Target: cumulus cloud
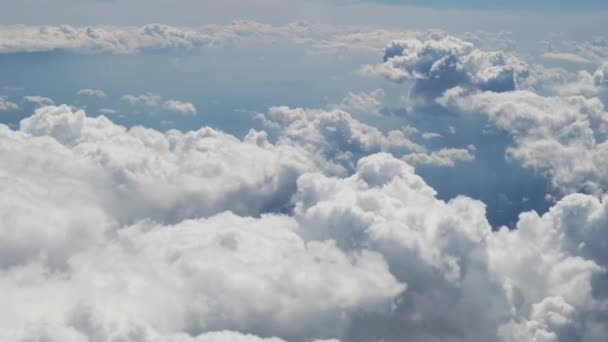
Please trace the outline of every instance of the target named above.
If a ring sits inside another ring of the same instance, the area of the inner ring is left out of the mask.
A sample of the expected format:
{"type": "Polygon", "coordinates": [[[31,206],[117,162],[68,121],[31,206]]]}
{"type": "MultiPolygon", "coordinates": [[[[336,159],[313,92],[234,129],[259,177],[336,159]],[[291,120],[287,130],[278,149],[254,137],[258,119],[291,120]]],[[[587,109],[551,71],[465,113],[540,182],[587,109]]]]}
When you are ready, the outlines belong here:
{"type": "Polygon", "coordinates": [[[571,77],[561,82],[557,82],[551,85],[551,90],[556,94],[562,96],[582,95],[588,97],[592,97],[596,96],[602,98],[608,98],[608,63],[603,63],[593,73],[583,70],[578,72],[575,77],[571,77]]]}
{"type": "Polygon", "coordinates": [[[473,44],[451,36],[445,36],[441,38],[425,40],[413,39],[393,41],[385,49],[382,64],[364,67],[363,72],[367,74],[378,75],[395,82],[400,83],[407,81],[412,82],[408,100],[410,108],[434,105],[434,100],[448,89],[458,86],[470,89],[486,90],[498,92],[515,90],[518,86],[529,74],[529,66],[515,57],[499,51],[485,51],[477,49],[473,44]]]}
{"type": "Polygon", "coordinates": [[[514,145],[507,149],[507,156],[521,162],[524,166],[532,169],[548,177],[555,188],[564,193],[582,191],[598,194],[604,193],[608,187],[608,180],[603,171],[608,163],[608,114],[599,98],[586,98],[581,96],[563,97],[545,97],[529,91],[518,91],[502,93],[488,92],[468,94],[464,88],[456,87],[445,92],[438,101],[442,106],[454,108],[461,111],[486,115],[494,125],[510,134],[514,140],[514,145]]]}
{"type": "Polygon", "coordinates": [[[280,132],[278,143],[285,145],[296,145],[306,150],[312,155],[317,154],[329,163],[334,172],[341,174],[345,174],[353,170],[358,160],[366,155],[378,152],[388,152],[400,157],[411,155],[410,158],[424,161],[437,166],[452,166],[454,162],[471,160],[470,158],[444,151],[436,153],[417,143],[411,139],[412,132],[411,127],[404,127],[399,130],[394,130],[384,133],[375,127],[357,121],[347,112],[340,110],[326,110],[280,107],[272,107],[267,114],[259,114],[258,116],[266,126],[276,129],[280,132]],[[446,162],[450,158],[452,162],[446,162]]]}
{"type": "Polygon", "coordinates": [[[0,111],[4,111],[15,110],[19,108],[19,106],[15,103],[7,100],[6,97],[0,96],[0,111]]]}
{"type": "Polygon", "coordinates": [[[607,331],[602,319],[607,313],[608,288],[606,284],[608,200],[581,194],[566,196],[542,217],[533,212],[522,214],[514,230],[491,230],[483,202],[460,196],[444,202],[406,161],[378,151],[392,151],[401,158],[415,149],[405,133],[384,133],[357,122],[344,112],[273,107],[263,118],[279,127],[277,143],[270,143],[265,132],[252,131],[242,140],[209,128],[183,133],[172,130],[164,133],[141,127],[126,129],[102,117],[91,118],[66,106],[40,108],[14,131],[0,124],[0,190],[0,218],[0,290],[11,295],[0,297],[0,338],[7,340],[96,341],[209,341],[268,342],[334,339],[345,341],[401,341],[404,336],[417,341],[515,341],[540,339],[600,341],[607,331]],[[342,165],[344,152],[366,154],[354,159],[351,171],[338,172],[328,165],[342,165]]]}
{"type": "Polygon", "coordinates": [[[354,331],[362,336],[353,340],[399,340],[405,334],[416,341],[439,341],[450,335],[450,340],[489,340],[518,341],[550,336],[557,340],[579,340],[594,333],[584,327],[599,325],[605,312],[605,278],[606,254],[602,248],[606,243],[605,226],[607,217],[606,202],[587,195],[573,195],[565,198],[541,218],[533,212],[522,215],[515,231],[505,228],[493,233],[485,218],[484,204],[467,198],[458,197],[447,202],[436,199],[434,190],[415,174],[410,166],[387,155],[378,154],[361,159],[354,175],[343,180],[319,175],[305,175],[300,178],[296,217],[303,223],[302,234],[310,239],[334,239],[345,249],[367,248],[383,254],[397,278],[408,286],[391,320],[374,325],[377,320],[360,321],[362,328],[354,331]],[[428,322],[434,322],[432,329],[427,326],[428,322]]]}
{"type": "Polygon", "coordinates": [[[107,95],[102,91],[97,89],[84,88],[86,89],[81,89],[76,93],[79,95],[91,97],[103,98],[107,95]]]}
{"type": "Polygon", "coordinates": [[[164,100],[160,95],[151,93],[147,93],[142,95],[137,96],[131,95],[124,95],[121,100],[133,106],[142,106],[154,108],[155,107],[163,109],[168,111],[185,115],[195,115],[197,111],[193,104],[188,102],[184,102],[176,100],[164,100]]]}

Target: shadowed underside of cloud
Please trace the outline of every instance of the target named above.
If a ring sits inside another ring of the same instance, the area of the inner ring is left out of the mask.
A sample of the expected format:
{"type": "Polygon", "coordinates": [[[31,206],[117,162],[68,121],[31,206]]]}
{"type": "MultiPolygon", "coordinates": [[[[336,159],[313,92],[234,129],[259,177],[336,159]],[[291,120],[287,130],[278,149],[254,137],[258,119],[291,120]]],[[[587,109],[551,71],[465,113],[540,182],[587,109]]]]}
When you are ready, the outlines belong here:
{"type": "Polygon", "coordinates": [[[424,40],[414,39],[394,41],[386,47],[382,64],[371,66],[367,66],[362,70],[365,74],[378,75],[395,82],[401,83],[407,81],[413,82],[409,94],[406,100],[406,107],[411,111],[434,105],[437,98],[448,89],[458,86],[468,89],[499,92],[515,90],[529,75],[529,68],[525,63],[514,57],[499,51],[491,52],[476,49],[474,45],[452,36],[442,36],[435,39],[424,40]]]}
{"type": "Polygon", "coordinates": [[[0,297],[0,336],[2,340],[97,341],[309,341],[335,338],[344,341],[401,341],[405,335],[415,341],[601,341],[608,332],[603,320],[608,313],[608,287],[606,283],[608,200],[576,193],[560,200],[542,217],[533,212],[521,214],[515,230],[492,230],[485,216],[484,203],[462,196],[443,202],[404,157],[427,149],[411,141],[404,130],[384,133],[354,120],[345,112],[276,107],[260,117],[280,135],[275,145],[269,142],[265,132],[252,131],[242,140],[209,128],[183,133],[176,131],[161,132],[140,127],[126,129],[103,117],[92,118],[64,106],[41,108],[14,130],[0,125],[0,213],[0,290],[11,295],[0,297]]]}
{"type": "Polygon", "coordinates": [[[565,81],[568,77],[567,73],[538,66],[531,67],[519,59],[501,52],[479,50],[472,44],[450,36],[426,40],[412,39],[392,42],[385,48],[383,64],[365,67],[364,72],[380,75],[394,82],[408,82],[411,86],[402,111],[408,115],[437,112],[447,115],[479,115],[488,119],[489,123],[512,137],[513,143],[506,147],[506,157],[546,177],[560,194],[579,192],[591,193],[600,196],[606,192],[608,181],[604,171],[608,165],[608,115],[600,98],[606,95],[606,64],[602,64],[593,73],[582,70],[574,81],[565,81]],[[553,94],[549,96],[537,94],[537,88],[553,94]]]}

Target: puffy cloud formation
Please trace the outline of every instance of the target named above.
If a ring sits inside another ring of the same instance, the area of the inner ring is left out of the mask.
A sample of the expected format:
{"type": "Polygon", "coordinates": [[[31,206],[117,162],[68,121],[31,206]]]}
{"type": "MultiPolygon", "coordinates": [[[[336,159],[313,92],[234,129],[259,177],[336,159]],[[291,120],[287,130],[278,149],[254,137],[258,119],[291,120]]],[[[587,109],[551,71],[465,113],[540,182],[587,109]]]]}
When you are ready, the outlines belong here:
{"type": "Polygon", "coordinates": [[[358,160],[366,155],[378,152],[389,152],[399,157],[408,158],[415,163],[440,166],[453,166],[456,161],[469,161],[473,159],[467,150],[455,149],[447,149],[429,152],[428,149],[410,139],[412,132],[411,127],[404,127],[399,130],[394,130],[384,133],[375,127],[357,121],[349,114],[341,110],[326,110],[280,107],[272,107],[267,114],[258,114],[258,118],[262,120],[266,126],[277,129],[280,133],[278,144],[299,146],[307,151],[312,155],[318,154],[331,165],[335,173],[344,174],[354,169],[358,160]]]}
{"type": "Polygon", "coordinates": [[[384,52],[383,64],[365,67],[364,72],[382,76],[389,80],[400,83],[406,81],[413,82],[408,99],[410,107],[434,105],[434,100],[447,90],[457,86],[472,89],[500,92],[515,90],[518,86],[530,73],[529,68],[526,64],[515,57],[499,51],[483,51],[478,49],[472,44],[451,36],[445,36],[438,39],[431,39],[427,40],[413,39],[394,41],[387,46],[384,52]]]}
{"type": "Polygon", "coordinates": [[[417,341],[459,340],[516,341],[555,340],[600,340],[607,328],[603,323],[606,312],[606,228],[608,209],[606,202],[587,195],[572,195],[563,199],[543,217],[530,212],[521,216],[516,231],[505,228],[493,233],[484,216],[483,203],[462,197],[445,202],[436,199],[434,190],[415,174],[410,166],[387,155],[378,154],[360,160],[355,175],[344,179],[329,178],[318,174],[300,177],[296,217],[303,223],[302,234],[310,239],[334,239],[345,250],[369,249],[383,254],[396,277],[407,285],[407,289],[398,304],[393,317],[375,320],[367,316],[348,340],[400,340],[404,334],[417,341]]]}
{"type": "Polygon", "coordinates": [[[602,194],[608,189],[608,179],[604,171],[608,165],[608,114],[599,98],[586,98],[581,96],[563,97],[545,97],[529,91],[518,91],[501,93],[489,92],[468,94],[464,88],[456,87],[445,92],[438,102],[444,106],[471,113],[481,113],[487,116],[492,123],[512,136],[515,144],[507,149],[507,156],[519,161],[526,167],[533,169],[549,178],[554,187],[565,193],[584,191],[589,193],[602,194]]]}
{"type": "Polygon", "coordinates": [[[17,104],[13,102],[9,101],[4,97],[0,96],[0,111],[5,111],[14,110],[19,108],[17,104]]]}
{"type": "Polygon", "coordinates": [[[96,89],[85,88],[78,91],[77,94],[80,95],[84,96],[102,98],[106,96],[106,95],[103,91],[96,89]]]}
{"type": "Polygon", "coordinates": [[[593,73],[583,70],[578,73],[574,79],[570,79],[553,85],[553,91],[557,94],[562,96],[583,95],[587,97],[597,96],[603,98],[608,98],[608,63],[602,63],[593,73]]]}
{"type": "MultiPolygon", "coordinates": [[[[9,135],[15,142],[14,150],[6,160],[15,159],[14,165],[23,165],[26,155],[16,151],[37,149],[41,153],[52,148],[59,150],[67,157],[48,162],[49,168],[55,163],[69,164],[63,159],[80,161],[92,169],[92,182],[108,190],[108,194],[99,193],[96,198],[123,223],[149,218],[164,222],[175,222],[186,217],[206,216],[226,210],[230,210],[241,215],[258,215],[262,212],[280,210],[282,206],[288,204],[290,195],[295,189],[295,181],[299,174],[314,167],[307,153],[297,147],[272,145],[267,142],[265,133],[253,131],[242,141],[224,133],[209,128],[183,133],[173,130],[163,133],[141,127],[126,128],[114,124],[103,116],[95,118],[86,117],[83,111],[74,111],[66,106],[41,108],[32,116],[21,121],[19,133],[9,135]],[[39,138],[24,139],[24,134],[39,138]]],[[[76,172],[82,168],[75,166],[70,169],[76,172]]]]}
{"type": "Polygon", "coordinates": [[[493,231],[486,218],[484,203],[462,196],[442,201],[408,163],[385,152],[354,158],[351,172],[338,172],[328,165],[342,165],[341,152],[410,151],[401,134],[398,140],[353,120],[343,112],[274,108],[264,117],[279,127],[279,139],[271,145],[264,132],[251,131],[243,141],[206,127],[186,134],[174,130],[164,133],[140,127],[125,129],[102,116],[91,118],[66,106],[40,108],[14,131],[3,125],[0,129],[0,196],[0,290],[11,295],[0,297],[0,339],[14,341],[206,341],[269,342],[335,339],[342,341],[401,341],[404,336],[416,341],[602,341],[607,333],[608,287],[605,276],[608,265],[608,200],[581,194],[568,195],[542,216],[532,212],[522,214],[514,230],[493,231]]]}
{"type": "Polygon", "coordinates": [[[151,93],[147,93],[142,95],[137,96],[131,95],[126,95],[122,97],[122,101],[134,106],[157,107],[162,109],[168,111],[185,115],[195,115],[197,111],[193,104],[188,102],[184,102],[176,100],[164,100],[160,95],[151,93]]]}

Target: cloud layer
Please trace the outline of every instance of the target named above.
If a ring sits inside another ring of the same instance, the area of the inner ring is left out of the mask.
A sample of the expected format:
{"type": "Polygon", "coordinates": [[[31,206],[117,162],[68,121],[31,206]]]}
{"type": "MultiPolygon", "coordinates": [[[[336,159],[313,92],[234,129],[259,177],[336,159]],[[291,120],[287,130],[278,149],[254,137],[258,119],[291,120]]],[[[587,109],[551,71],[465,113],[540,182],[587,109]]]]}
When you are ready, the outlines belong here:
{"type": "Polygon", "coordinates": [[[608,331],[603,319],[608,312],[608,288],[606,284],[608,207],[606,199],[576,193],[559,200],[547,214],[522,213],[515,230],[493,230],[486,218],[484,203],[462,196],[445,201],[401,158],[426,149],[408,139],[406,130],[383,133],[357,121],[345,112],[277,107],[262,116],[280,134],[276,143],[269,142],[265,132],[252,131],[242,140],[209,128],[183,133],[172,130],[164,133],[140,127],[125,129],[102,116],[94,118],[65,106],[40,108],[15,130],[0,125],[1,180],[0,289],[12,295],[0,297],[0,336],[6,340],[95,341],[309,341],[331,339],[346,341],[400,341],[405,334],[415,341],[541,341],[572,340],[601,341],[608,331]]]}

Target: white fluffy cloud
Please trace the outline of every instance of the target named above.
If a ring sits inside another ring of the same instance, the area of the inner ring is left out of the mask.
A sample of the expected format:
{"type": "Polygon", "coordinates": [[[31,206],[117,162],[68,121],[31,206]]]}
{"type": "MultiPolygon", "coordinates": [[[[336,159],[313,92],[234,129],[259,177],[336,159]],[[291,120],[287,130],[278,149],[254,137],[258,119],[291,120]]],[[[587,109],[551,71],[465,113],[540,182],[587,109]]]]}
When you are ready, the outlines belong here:
{"type": "Polygon", "coordinates": [[[606,284],[608,200],[580,194],[567,196],[541,217],[533,212],[521,215],[515,230],[493,231],[485,216],[485,204],[462,196],[443,202],[407,162],[384,153],[352,158],[352,172],[338,172],[328,165],[342,165],[344,152],[368,154],[378,151],[410,152],[414,147],[404,132],[384,134],[354,120],[344,112],[273,108],[264,118],[279,128],[279,141],[271,145],[264,132],[252,131],[242,140],[208,128],[186,133],[117,126],[104,117],[91,118],[66,106],[42,108],[21,122],[18,131],[0,125],[0,192],[0,218],[0,290],[11,295],[0,297],[0,337],[5,340],[94,341],[224,341],[249,342],[310,341],[335,338],[344,341],[400,341],[405,336],[417,341],[497,341],[572,340],[601,341],[607,331],[602,319],[607,313],[608,288],[606,284]]]}
{"type": "Polygon", "coordinates": [[[399,130],[394,130],[384,133],[375,127],[357,121],[349,114],[341,110],[326,110],[280,107],[274,107],[266,114],[257,115],[267,127],[278,129],[280,133],[278,144],[299,146],[313,155],[318,154],[331,165],[335,173],[344,174],[354,169],[357,162],[363,156],[378,152],[388,152],[420,164],[440,166],[452,166],[458,161],[469,161],[474,158],[466,150],[454,149],[445,149],[441,151],[430,151],[425,147],[413,141],[410,136],[412,132],[411,127],[404,127],[399,130]]]}
{"type": "Polygon", "coordinates": [[[594,332],[585,328],[600,324],[606,312],[605,279],[607,261],[605,249],[608,212],[606,202],[587,195],[573,195],[565,198],[541,218],[534,213],[523,214],[514,232],[505,228],[493,233],[485,218],[484,204],[467,198],[459,197],[447,202],[436,199],[434,190],[415,174],[410,166],[387,155],[379,154],[362,159],[354,175],[345,179],[330,178],[320,175],[305,175],[300,178],[296,216],[302,223],[302,234],[310,239],[335,239],[343,249],[367,248],[384,255],[397,278],[408,286],[395,312],[394,324],[384,322],[377,327],[370,321],[357,333],[368,334],[359,340],[397,340],[405,334],[417,341],[440,341],[447,335],[453,340],[477,340],[533,341],[542,334],[558,340],[579,340],[586,336],[591,340],[594,332]],[[558,314],[567,315],[562,322],[558,314]],[[427,326],[428,322],[434,322],[432,329],[427,326]]]}
{"type": "Polygon", "coordinates": [[[151,93],[147,93],[142,95],[137,96],[131,95],[126,95],[122,97],[122,101],[134,106],[143,106],[153,108],[160,108],[168,111],[185,115],[195,115],[197,111],[193,104],[188,102],[184,102],[176,100],[164,100],[160,95],[151,93]]]}
{"type": "Polygon", "coordinates": [[[468,94],[463,88],[456,87],[445,92],[438,102],[444,106],[471,113],[481,113],[487,116],[494,125],[513,136],[514,146],[507,148],[507,155],[511,158],[518,160],[526,167],[533,169],[549,178],[554,187],[565,193],[581,191],[602,194],[608,189],[608,179],[604,171],[608,165],[608,114],[599,98],[586,98],[581,96],[563,97],[545,97],[532,92],[520,91],[500,93],[488,92],[468,94]]]}

